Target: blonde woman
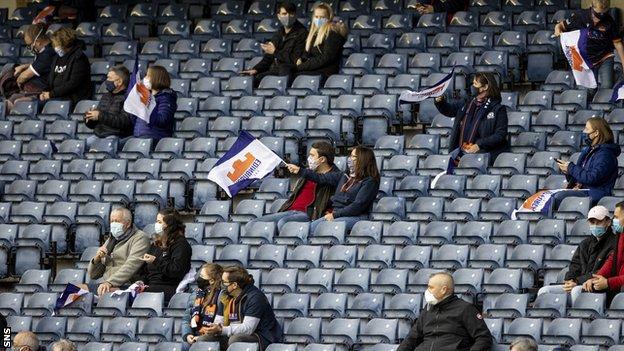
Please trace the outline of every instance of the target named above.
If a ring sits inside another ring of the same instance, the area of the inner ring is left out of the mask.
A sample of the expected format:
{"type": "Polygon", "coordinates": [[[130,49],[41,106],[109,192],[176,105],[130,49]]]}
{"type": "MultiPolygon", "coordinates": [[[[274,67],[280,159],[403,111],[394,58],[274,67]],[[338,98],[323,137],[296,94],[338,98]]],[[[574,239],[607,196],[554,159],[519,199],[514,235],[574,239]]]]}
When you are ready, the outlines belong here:
{"type": "Polygon", "coordinates": [[[345,42],[346,32],[346,27],[341,23],[333,23],[333,14],[330,6],[322,2],[314,8],[313,12],[312,21],[305,45],[305,50],[302,56],[297,62],[297,75],[321,75],[323,81],[329,76],[339,72],[342,50],[345,42]]]}

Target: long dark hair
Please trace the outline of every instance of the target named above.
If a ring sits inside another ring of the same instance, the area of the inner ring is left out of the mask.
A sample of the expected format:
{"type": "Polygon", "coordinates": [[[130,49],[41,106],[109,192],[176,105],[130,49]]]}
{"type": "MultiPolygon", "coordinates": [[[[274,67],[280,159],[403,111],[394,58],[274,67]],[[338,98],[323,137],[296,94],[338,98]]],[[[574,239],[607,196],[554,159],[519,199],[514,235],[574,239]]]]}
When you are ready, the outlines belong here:
{"type": "Polygon", "coordinates": [[[204,305],[212,303],[216,295],[220,292],[222,280],[223,267],[216,263],[205,263],[200,267],[200,272],[205,272],[207,276],[215,281],[209,288],[210,290],[207,297],[204,301],[204,305]]]}
{"type": "Polygon", "coordinates": [[[380,177],[379,170],[378,170],[375,156],[373,150],[367,147],[363,146],[356,146],[355,149],[357,160],[355,164],[355,179],[360,180],[364,179],[367,177],[371,177],[379,183],[380,177]]]}
{"type": "Polygon", "coordinates": [[[164,249],[171,247],[177,236],[184,237],[185,230],[185,226],[181,219],[180,215],[176,210],[171,208],[167,208],[157,212],[162,216],[164,224],[166,224],[166,228],[162,231],[164,232],[156,238],[156,245],[164,249]]]}
{"type": "Polygon", "coordinates": [[[501,95],[500,88],[497,82],[496,78],[493,73],[487,72],[480,72],[475,74],[475,79],[482,85],[486,85],[489,87],[486,91],[486,96],[493,99],[501,100],[501,95]]]}

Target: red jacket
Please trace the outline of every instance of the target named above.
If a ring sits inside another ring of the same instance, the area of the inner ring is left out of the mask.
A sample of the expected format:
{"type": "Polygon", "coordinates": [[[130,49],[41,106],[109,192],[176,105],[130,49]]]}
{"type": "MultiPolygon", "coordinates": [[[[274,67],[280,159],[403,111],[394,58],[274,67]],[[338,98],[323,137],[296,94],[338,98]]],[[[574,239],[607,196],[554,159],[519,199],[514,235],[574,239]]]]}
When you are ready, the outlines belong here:
{"type": "Polygon", "coordinates": [[[596,274],[607,278],[608,288],[611,291],[620,291],[624,284],[624,234],[620,233],[616,249],[607,259],[600,270],[596,274]],[[612,268],[615,263],[615,270],[612,268]]]}

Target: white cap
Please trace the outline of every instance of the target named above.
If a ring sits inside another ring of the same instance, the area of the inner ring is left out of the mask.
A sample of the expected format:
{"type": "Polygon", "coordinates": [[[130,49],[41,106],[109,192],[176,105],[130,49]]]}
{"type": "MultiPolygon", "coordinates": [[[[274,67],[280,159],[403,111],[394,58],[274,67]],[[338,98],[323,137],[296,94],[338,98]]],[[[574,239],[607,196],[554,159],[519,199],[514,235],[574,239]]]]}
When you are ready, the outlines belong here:
{"type": "Polygon", "coordinates": [[[589,210],[588,215],[588,219],[593,219],[602,220],[606,217],[610,217],[610,215],[609,211],[606,207],[602,206],[599,205],[594,207],[589,210]]]}

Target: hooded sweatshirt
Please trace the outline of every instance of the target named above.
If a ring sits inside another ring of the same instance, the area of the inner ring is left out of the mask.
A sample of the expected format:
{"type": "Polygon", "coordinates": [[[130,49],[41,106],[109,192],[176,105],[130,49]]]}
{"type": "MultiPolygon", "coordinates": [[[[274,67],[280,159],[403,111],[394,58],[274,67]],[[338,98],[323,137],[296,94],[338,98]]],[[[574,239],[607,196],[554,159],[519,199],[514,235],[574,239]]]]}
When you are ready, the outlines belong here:
{"type": "Polygon", "coordinates": [[[134,133],[134,137],[141,138],[149,138],[154,139],[154,145],[161,139],[167,137],[172,137],[175,126],[174,114],[177,109],[177,96],[176,92],[170,89],[165,89],[160,91],[154,96],[156,104],[156,106],[150,116],[150,122],[148,123],[140,118],[135,118],[134,133]]]}
{"type": "Polygon", "coordinates": [[[608,143],[583,148],[578,160],[578,164],[570,163],[568,167],[567,181],[570,188],[580,184],[580,188],[589,190],[589,195],[595,204],[603,197],[611,195],[618,176],[618,161],[617,159],[621,152],[620,146],[614,143],[608,143]]]}

